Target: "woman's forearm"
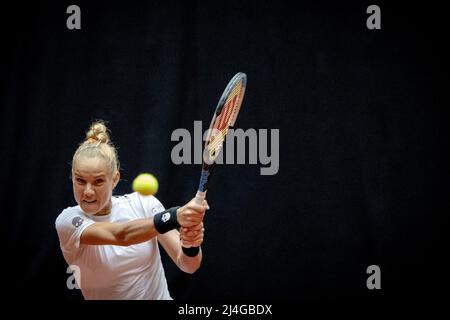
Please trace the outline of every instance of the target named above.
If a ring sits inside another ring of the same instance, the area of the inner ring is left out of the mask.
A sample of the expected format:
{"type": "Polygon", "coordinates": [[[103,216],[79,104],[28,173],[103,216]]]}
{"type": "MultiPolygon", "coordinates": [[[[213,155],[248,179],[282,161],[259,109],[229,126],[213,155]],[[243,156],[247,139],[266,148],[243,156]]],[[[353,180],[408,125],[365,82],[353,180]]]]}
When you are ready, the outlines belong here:
{"type": "Polygon", "coordinates": [[[194,273],[200,267],[202,259],[202,254],[201,247],[199,252],[196,256],[192,257],[187,256],[182,250],[180,247],[177,260],[178,262],[177,264],[179,268],[183,271],[187,273],[194,273]]]}
{"type": "Polygon", "coordinates": [[[124,246],[141,243],[149,240],[158,235],[158,233],[154,225],[153,219],[136,219],[123,224],[118,233],[117,237],[124,246]]]}

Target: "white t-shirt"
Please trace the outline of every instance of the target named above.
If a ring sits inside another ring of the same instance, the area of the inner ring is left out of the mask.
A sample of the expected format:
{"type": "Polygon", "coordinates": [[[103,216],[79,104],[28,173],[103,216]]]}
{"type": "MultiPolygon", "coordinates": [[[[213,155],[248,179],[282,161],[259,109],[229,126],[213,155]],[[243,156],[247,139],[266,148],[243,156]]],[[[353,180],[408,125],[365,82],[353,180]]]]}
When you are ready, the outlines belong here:
{"type": "Polygon", "coordinates": [[[157,242],[157,236],[146,242],[128,246],[102,245],[80,245],[80,236],[85,229],[97,221],[104,221],[120,223],[124,223],[131,220],[143,218],[152,218],[154,214],[164,210],[163,206],[154,196],[142,196],[136,192],[122,196],[113,196],[111,213],[104,216],[96,216],[84,213],[79,206],[67,208],[58,216],[55,223],[60,242],[60,246],[66,261],[74,271],[75,277],[79,276],[79,286],[85,299],[98,299],[109,300],[116,299],[171,300],[157,242]]]}

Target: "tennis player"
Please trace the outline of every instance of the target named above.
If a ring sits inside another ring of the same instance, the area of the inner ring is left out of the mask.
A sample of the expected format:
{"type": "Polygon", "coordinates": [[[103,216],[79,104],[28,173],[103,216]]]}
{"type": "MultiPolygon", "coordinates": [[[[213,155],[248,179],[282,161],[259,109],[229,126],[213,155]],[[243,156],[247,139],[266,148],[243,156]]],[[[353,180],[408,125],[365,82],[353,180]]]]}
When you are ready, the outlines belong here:
{"type": "Polygon", "coordinates": [[[198,247],[202,244],[204,235],[203,220],[204,214],[209,207],[205,200],[200,206],[193,199],[184,206],[167,209],[153,196],[143,196],[138,193],[133,193],[121,196],[112,196],[112,192],[120,180],[119,163],[116,149],[110,141],[108,131],[104,123],[100,121],[92,124],[86,135],[86,139],[78,148],[74,154],[72,162],[72,179],[74,196],[78,206],[69,207],[61,212],[55,223],[63,255],[67,263],[79,272],[75,277],[85,299],[132,299],[171,300],[159,250],[158,241],[180,270],[191,274],[200,267],[202,256],[201,248],[187,249],[181,246],[181,241],[185,246],[198,247]]]}

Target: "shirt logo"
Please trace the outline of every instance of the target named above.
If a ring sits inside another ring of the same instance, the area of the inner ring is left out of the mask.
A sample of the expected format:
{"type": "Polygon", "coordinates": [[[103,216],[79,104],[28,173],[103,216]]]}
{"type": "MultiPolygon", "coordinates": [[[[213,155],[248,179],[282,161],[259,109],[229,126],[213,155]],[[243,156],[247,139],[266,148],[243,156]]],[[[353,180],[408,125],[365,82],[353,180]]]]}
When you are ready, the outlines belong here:
{"type": "Polygon", "coordinates": [[[158,205],[157,206],[152,208],[152,212],[155,214],[163,210],[163,206],[160,204],[158,205]]]}
{"type": "Polygon", "coordinates": [[[84,220],[84,219],[79,216],[75,217],[74,217],[72,221],[72,224],[77,228],[83,224],[84,220]]]}
{"type": "Polygon", "coordinates": [[[161,218],[161,219],[163,222],[167,222],[170,218],[170,216],[171,216],[169,212],[167,212],[163,214],[161,218]]]}

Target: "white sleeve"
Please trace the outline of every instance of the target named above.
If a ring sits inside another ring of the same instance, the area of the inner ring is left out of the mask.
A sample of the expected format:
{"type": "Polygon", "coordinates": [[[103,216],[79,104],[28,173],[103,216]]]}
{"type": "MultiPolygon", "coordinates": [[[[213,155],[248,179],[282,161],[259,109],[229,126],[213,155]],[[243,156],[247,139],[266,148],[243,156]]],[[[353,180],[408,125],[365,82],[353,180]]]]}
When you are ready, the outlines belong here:
{"type": "MultiPolygon", "coordinates": [[[[55,224],[58,235],[60,242],[60,246],[66,260],[71,260],[75,257],[78,250],[80,246],[80,237],[84,230],[95,222],[91,219],[74,208],[68,208],[63,211],[57,218],[55,224]]],[[[70,263],[69,261],[66,262],[70,263]]]]}
{"type": "Polygon", "coordinates": [[[140,203],[141,203],[144,213],[144,217],[147,218],[152,218],[155,214],[165,210],[164,206],[162,204],[156,197],[152,196],[144,196],[138,193],[135,194],[138,198],[140,203]]]}

